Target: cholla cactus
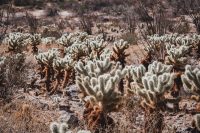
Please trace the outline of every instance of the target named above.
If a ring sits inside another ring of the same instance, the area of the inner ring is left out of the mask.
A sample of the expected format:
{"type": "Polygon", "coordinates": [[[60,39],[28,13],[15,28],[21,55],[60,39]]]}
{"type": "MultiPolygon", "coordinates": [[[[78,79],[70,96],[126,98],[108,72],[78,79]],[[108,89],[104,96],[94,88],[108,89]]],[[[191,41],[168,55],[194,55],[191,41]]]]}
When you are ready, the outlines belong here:
{"type": "Polygon", "coordinates": [[[153,63],[148,66],[148,72],[152,73],[153,74],[160,75],[164,73],[170,73],[172,71],[173,67],[172,65],[166,65],[160,62],[156,61],[153,62],[153,63]]]}
{"type": "Polygon", "coordinates": [[[198,68],[194,68],[194,69],[189,65],[187,65],[185,69],[186,69],[184,74],[181,77],[183,84],[184,89],[188,92],[193,94],[195,96],[191,96],[196,99],[195,100],[199,101],[200,99],[200,94],[199,96],[200,92],[200,69],[198,68]]]}
{"type": "Polygon", "coordinates": [[[74,43],[78,41],[82,41],[81,42],[89,35],[87,33],[83,32],[84,33],[80,32],[77,32],[73,33],[61,35],[63,36],[57,40],[57,43],[65,47],[69,47],[70,46],[74,43]]]}
{"type": "Polygon", "coordinates": [[[74,69],[76,62],[77,61],[75,61],[69,56],[65,56],[65,58],[63,60],[65,61],[64,72],[64,77],[62,85],[61,89],[62,87],[62,91],[66,86],[66,85],[68,82],[70,78],[74,79],[76,77],[72,77],[69,76],[74,76],[74,72],[73,74],[74,70],[74,69]]]}
{"type": "MultiPolygon", "coordinates": [[[[67,124],[63,123],[60,124],[56,122],[52,122],[54,123],[51,123],[50,127],[51,133],[73,133],[69,128],[67,124]]],[[[76,133],[92,133],[90,131],[86,130],[80,130],[76,133]]]]}
{"type": "Polygon", "coordinates": [[[187,62],[187,59],[186,54],[188,53],[189,47],[185,46],[181,46],[178,48],[174,45],[167,45],[166,47],[168,56],[166,58],[166,63],[169,64],[173,65],[175,68],[179,68],[184,67],[187,62]]]}
{"type": "Polygon", "coordinates": [[[56,44],[56,38],[54,37],[45,37],[47,38],[42,38],[41,44],[47,45],[48,46],[54,44],[56,44]]]}
{"type": "Polygon", "coordinates": [[[37,47],[41,42],[42,41],[41,38],[41,34],[35,34],[31,36],[30,37],[30,42],[32,47],[32,51],[33,53],[37,53],[38,52],[38,48],[37,47]]]}
{"type": "Polygon", "coordinates": [[[66,48],[66,53],[70,54],[70,55],[73,60],[78,61],[85,58],[88,54],[87,52],[87,48],[84,43],[85,42],[76,42],[70,47],[66,48]]]}
{"type": "Polygon", "coordinates": [[[37,55],[35,57],[37,61],[42,63],[48,66],[52,66],[53,65],[53,61],[58,57],[59,53],[58,49],[51,49],[46,52],[40,53],[37,55]]]}
{"type": "Polygon", "coordinates": [[[135,90],[131,89],[136,87],[132,87],[136,85],[137,86],[139,85],[140,86],[142,82],[142,78],[145,74],[146,70],[144,66],[142,65],[136,66],[130,65],[132,66],[127,66],[126,69],[127,69],[126,80],[126,85],[125,85],[127,90],[131,93],[135,93],[135,90]]]}
{"type": "Polygon", "coordinates": [[[77,64],[76,68],[75,68],[78,73],[78,75],[76,79],[76,83],[83,94],[83,98],[87,96],[89,101],[88,100],[90,106],[86,106],[86,120],[88,123],[89,127],[91,126],[98,125],[99,119],[103,119],[105,125],[105,123],[106,123],[103,118],[107,116],[104,114],[106,114],[110,112],[118,110],[121,107],[124,96],[117,88],[118,85],[121,79],[125,77],[126,71],[125,69],[122,70],[120,64],[119,66],[119,62],[115,67],[112,61],[108,58],[101,60],[90,61],[86,63],[86,65],[80,62],[77,64]]]}
{"type": "Polygon", "coordinates": [[[60,83],[60,81],[63,75],[63,71],[65,73],[64,75],[64,79],[62,85],[62,91],[65,87],[67,82],[68,82],[71,70],[72,70],[75,65],[75,61],[68,56],[67,56],[63,58],[56,58],[58,59],[54,60],[53,65],[53,67],[56,73],[55,75],[56,81],[55,85],[52,91],[50,92],[53,93],[57,90],[58,86],[60,83]]]}
{"type": "Polygon", "coordinates": [[[44,83],[45,82],[46,89],[49,93],[50,89],[50,85],[52,81],[50,80],[54,78],[54,73],[53,64],[54,60],[58,58],[59,54],[58,50],[56,49],[52,49],[48,51],[43,53],[39,53],[39,54],[35,56],[35,58],[40,66],[41,66],[40,70],[41,76],[42,79],[44,74],[45,75],[45,79],[44,83]]]}
{"type": "MultiPolygon", "coordinates": [[[[142,106],[145,107],[149,107],[152,109],[159,108],[163,108],[161,107],[166,106],[166,104],[168,101],[168,99],[164,97],[164,93],[168,92],[173,86],[174,84],[175,75],[172,73],[165,73],[161,75],[158,76],[154,74],[149,75],[148,73],[142,78],[142,82],[143,88],[139,87],[140,88],[134,88],[136,89],[136,93],[144,99],[142,102],[142,106]]],[[[171,100],[170,102],[172,102],[171,100]]]]}
{"type": "Polygon", "coordinates": [[[114,42],[113,52],[111,58],[113,60],[117,62],[120,62],[123,68],[125,67],[126,61],[126,57],[130,54],[127,54],[125,50],[129,48],[129,46],[128,42],[123,40],[119,40],[119,41],[114,42]]]}
{"type": "Polygon", "coordinates": [[[197,130],[200,131],[200,114],[196,114],[195,119],[195,125],[197,130]]]}
{"type": "Polygon", "coordinates": [[[10,33],[4,40],[4,44],[8,45],[8,52],[12,52],[11,51],[15,53],[21,53],[24,47],[25,48],[27,46],[28,40],[30,36],[30,34],[26,34],[15,32],[17,33],[10,33]]]}
{"type": "Polygon", "coordinates": [[[86,41],[86,45],[88,49],[88,52],[91,54],[89,55],[91,59],[95,58],[99,59],[102,53],[103,53],[106,46],[106,44],[103,39],[101,35],[98,36],[93,38],[87,39],[86,39],[85,43],[86,41]]]}

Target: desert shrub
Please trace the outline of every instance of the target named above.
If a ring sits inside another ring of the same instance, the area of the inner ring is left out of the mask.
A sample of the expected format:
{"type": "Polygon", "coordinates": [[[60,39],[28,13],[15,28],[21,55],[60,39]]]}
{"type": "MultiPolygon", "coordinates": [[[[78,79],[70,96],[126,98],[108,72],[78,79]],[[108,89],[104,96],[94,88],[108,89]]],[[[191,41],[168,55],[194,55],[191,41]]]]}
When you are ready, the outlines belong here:
{"type": "Polygon", "coordinates": [[[92,34],[92,29],[93,25],[92,20],[92,16],[87,16],[89,15],[85,16],[87,15],[81,15],[80,18],[80,26],[83,31],[86,32],[90,35],[92,34]]]}
{"type": "MultiPolygon", "coordinates": [[[[60,123],[55,122],[51,123],[50,127],[51,133],[72,133],[72,132],[69,128],[67,124],[63,123],[60,123]]],[[[80,130],[78,131],[76,132],[78,133],[92,133],[88,130],[80,130]]]]}
{"type": "Polygon", "coordinates": [[[32,15],[26,12],[26,20],[29,26],[29,32],[32,34],[36,33],[38,28],[39,22],[38,24],[38,19],[32,15]]]}
{"type": "Polygon", "coordinates": [[[35,4],[33,3],[37,1],[34,0],[15,0],[13,1],[14,5],[19,6],[25,6],[31,5],[35,4]]]}
{"type": "Polygon", "coordinates": [[[126,41],[130,44],[133,45],[137,44],[138,38],[136,34],[134,33],[126,33],[122,35],[121,38],[122,39],[126,41]]]}
{"type": "Polygon", "coordinates": [[[0,79],[1,84],[0,91],[0,98],[6,99],[10,98],[11,95],[17,91],[17,89],[21,88],[25,88],[26,87],[27,73],[26,69],[25,60],[24,54],[17,54],[8,57],[4,57],[1,59],[0,72],[1,72],[0,79]]]}
{"type": "Polygon", "coordinates": [[[58,26],[54,25],[49,25],[42,27],[42,34],[41,32],[42,37],[46,38],[47,37],[53,37],[57,38],[61,37],[61,32],[59,30],[58,26]]]}
{"type": "Polygon", "coordinates": [[[58,8],[56,3],[48,3],[46,9],[46,15],[52,17],[58,15],[58,8]]]}

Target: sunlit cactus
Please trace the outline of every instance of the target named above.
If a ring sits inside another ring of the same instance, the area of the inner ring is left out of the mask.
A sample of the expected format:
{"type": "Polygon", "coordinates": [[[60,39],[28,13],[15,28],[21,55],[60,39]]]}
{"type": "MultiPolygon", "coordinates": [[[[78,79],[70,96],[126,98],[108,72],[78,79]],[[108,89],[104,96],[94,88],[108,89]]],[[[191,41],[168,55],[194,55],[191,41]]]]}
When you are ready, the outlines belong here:
{"type": "Polygon", "coordinates": [[[53,64],[54,60],[58,58],[59,54],[59,51],[56,49],[50,49],[50,50],[46,52],[40,53],[39,54],[35,56],[35,58],[40,66],[39,71],[40,69],[41,77],[41,78],[45,78],[44,84],[45,82],[46,91],[50,92],[49,91],[51,90],[50,85],[52,81],[51,81],[54,77],[54,73],[53,64]],[[46,77],[43,77],[44,76],[46,77]]]}
{"type": "Polygon", "coordinates": [[[167,45],[166,47],[168,56],[166,58],[166,63],[172,65],[176,68],[182,69],[180,68],[184,67],[187,62],[187,58],[186,56],[189,51],[189,47],[187,46],[183,46],[185,45],[178,47],[177,47],[174,45],[167,45]]]}
{"type": "Polygon", "coordinates": [[[126,69],[127,69],[126,80],[126,89],[131,93],[135,93],[135,90],[131,88],[136,88],[133,86],[138,86],[138,85],[140,86],[142,82],[142,78],[145,74],[146,72],[146,68],[142,65],[136,66],[130,65],[132,66],[127,66],[126,69]]]}
{"type": "Polygon", "coordinates": [[[76,33],[65,34],[61,36],[62,37],[57,40],[57,42],[58,44],[64,46],[64,47],[68,47],[72,45],[74,43],[78,41],[82,41],[80,42],[84,41],[84,39],[89,35],[87,33],[83,32],[74,32],[76,33]]]}
{"type": "Polygon", "coordinates": [[[54,93],[57,89],[60,83],[64,73],[64,77],[61,88],[62,90],[63,92],[63,90],[66,86],[66,82],[67,84],[70,78],[69,76],[72,76],[70,75],[72,71],[72,70],[75,65],[76,62],[71,59],[70,56],[65,56],[64,58],[60,58],[60,57],[55,60],[54,59],[53,65],[54,71],[55,69],[55,74],[56,82],[52,91],[50,92],[54,93]]]}
{"type": "Polygon", "coordinates": [[[153,74],[160,75],[164,73],[170,73],[172,71],[173,67],[172,65],[166,65],[160,62],[156,61],[153,62],[153,63],[148,66],[148,72],[153,74]]]}
{"type": "Polygon", "coordinates": [[[41,41],[42,41],[41,38],[41,34],[33,34],[35,35],[31,35],[30,38],[30,43],[32,47],[32,52],[36,54],[38,51],[38,50],[37,46],[40,45],[41,41]]]}
{"type": "Polygon", "coordinates": [[[78,61],[85,58],[88,54],[87,52],[87,48],[85,44],[83,43],[85,42],[77,42],[73,43],[73,45],[65,49],[65,53],[70,54],[71,58],[76,61],[78,61]]]}
{"type": "Polygon", "coordinates": [[[42,38],[41,43],[42,44],[48,46],[54,44],[56,44],[56,38],[54,37],[45,37],[47,38],[42,38]]]}
{"type": "Polygon", "coordinates": [[[186,91],[193,94],[195,96],[191,96],[194,98],[196,98],[194,99],[198,101],[200,100],[199,95],[200,97],[200,69],[196,67],[197,68],[193,68],[189,65],[187,65],[185,69],[186,69],[184,74],[181,77],[183,84],[183,86],[185,90],[186,91]]]}
{"type": "Polygon", "coordinates": [[[24,51],[22,50],[27,46],[29,37],[30,37],[30,34],[26,34],[15,32],[17,33],[13,32],[15,33],[11,33],[3,40],[4,44],[8,45],[8,52],[20,53],[24,51]]]}
{"type": "Polygon", "coordinates": [[[101,35],[98,35],[100,36],[89,38],[90,39],[86,39],[85,43],[88,49],[87,51],[91,54],[89,55],[91,59],[95,59],[95,58],[99,59],[102,53],[103,53],[106,46],[107,45],[104,41],[101,35]]]}
{"type": "Polygon", "coordinates": [[[114,42],[113,51],[111,58],[113,60],[117,62],[120,62],[123,68],[125,67],[126,61],[126,57],[130,55],[126,53],[126,51],[129,47],[129,46],[128,42],[123,40],[119,40],[119,41],[114,42]]]}
{"type": "Polygon", "coordinates": [[[53,65],[53,61],[58,57],[59,53],[58,49],[51,49],[46,52],[39,53],[39,54],[35,56],[35,58],[36,60],[45,64],[49,66],[52,66],[53,65]]]}
{"type": "Polygon", "coordinates": [[[119,110],[122,104],[124,96],[118,89],[118,85],[121,79],[125,77],[126,71],[127,73],[126,69],[122,69],[118,62],[116,66],[114,66],[113,62],[111,62],[109,58],[105,58],[107,59],[100,60],[90,61],[85,64],[85,65],[81,62],[79,62],[75,68],[78,74],[77,78],[76,79],[76,83],[83,95],[82,97],[83,99],[87,96],[89,99],[89,101],[87,100],[92,108],[89,114],[87,110],[87,114],[86,118],[89,126],[98,124],[98,119],[102,119],[102,117],[106,117],[101,113],[106,114],[110,112],[119,110]],[[95,115],[96,114],[94,119],[92,113],[92,111],[95,115]]]}
{"type": "MultiPolygon", "coordinates": [[[[73,133],[73,131],[69,129],[68,125],[65,123],[60,123],[55,122],[51,123],[50,127],[51,133],[73,133]]],[[[81,130],[77,131],[77,133],[92,133],[90,131],[86,130],[81,130]]]]}
{"type": "MultiPolygon", "coordinates": [[[[161,108],[164,106],[166,106],[166,104],[168,101],[168,99],[164,97],[164,94],[170,90],[173,87],[174,83],[175,75],[172,73],[165,73],[163,74],[158,76],[154,74],[148,75],[150,74],[146,74],[142,79],[142,82],[143,88],[140,87],[136,88],[136,93],[144,99],[142,102],[142,106],[146,108],[156,109],[157,108],[161,108]]],[[[170,102],[172,102],[171,99],[170,102]]]]}

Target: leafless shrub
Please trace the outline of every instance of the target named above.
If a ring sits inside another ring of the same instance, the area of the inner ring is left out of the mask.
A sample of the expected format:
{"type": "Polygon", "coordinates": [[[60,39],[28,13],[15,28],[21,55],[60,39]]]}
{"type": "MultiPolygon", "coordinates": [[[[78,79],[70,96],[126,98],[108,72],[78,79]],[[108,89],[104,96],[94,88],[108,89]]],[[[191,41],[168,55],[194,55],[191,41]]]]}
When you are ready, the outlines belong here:
{"type": "Polygon", "coordinates": [[[157,34],[162,35],[166,33],[169,29],[170,25],[172,21],[169,19],[169,15],[166,10],[162,2],[158,2],[151,6],[153,7],[149,8],[144,4],[146,3],[139,2],[138,7],[137,6],[136,11],[138,15],[140,21],[143,22],[142,25],[139,25],[140,29],[144,29],[142,31],[143,36],[157,34]]]}
{"type": "Polygon", "coordinates": [[[38,24],[38,19],[32,15],[30,13],[26,12],[26,20],[29,26],[29,32],[32,34],[36,33],[38,28],[39,22],[38,24]]]}
{"type": "Polygon", "coordinates": [[[175,24],[171,27],[169,29],[170,32],[175,33],[184,34],[189,32],[190,30],[190,26],[188,22],[186,21],[184,17],[181,17],[179,21],[178,19],[178,22],[175,23],[174,21],[175,24]]]}
{"type": "Polygon", "coordinates": [[[14,5],[19,6],[24,6],[33,5],[35,1],[36,0],[13,0],[14,5]]]}
{"type": "Polygon", "coordinates": [[[0,40],[2,40],[8,29],[8,27],[10,23],[10,19],[12,15],[13,11],[12,5],[10,2],[9,4],[0,6],[0,40]]]}
{"type": "Polygon", "coordinates": [[[0,73],[1,86],[0,89],[0,99],[8,99],[12,94],[16,92],[16,89],[23,88],[25,88],[26,84],[26,75],[27,77],[26,69],[26,65],[24,64],[25,60],[25,58],[23,54],[14,55],[7,57],[6,56],[5,62],[2,66],[1,64],[0,73]]]}
{"type": "Polygon", "coordinates": [[[58,9],[56,4],[54,3],[47,3],[46,14],[48,16],[52,17],[58,15],[58,9]]]}
{"type": "Polygon", "coordinates": [[[121,38],[126,41],[130,44],[133,45],[137,44],[138,38],[136,34],[134,33],[126,33],[122,35],[121,38]]]}
{"type": "Polygon", "coordinates": [[[84,15],[80,17],[80,23],[81,29],[85,32],[87,32],[90,36],[92,33],[92,27],[93,25],[92,20],[92,16],[84,15]]]}
{"type": "Polygon", "coordinates": [[[123,15],[124,22],[127,24],[127,28],[130,33],[134,33],[136,28],[136,15],[135,11],[133,7],[128,7],[128,6],[127,4],[124,8],[123,15]]]}
{"type": "Polygon", "coordinates": [[[195,13],[197,14],[192,14],[190,15],[196,28],[196,30],[199,34],[200,32],[200,13],[195,13]]]}

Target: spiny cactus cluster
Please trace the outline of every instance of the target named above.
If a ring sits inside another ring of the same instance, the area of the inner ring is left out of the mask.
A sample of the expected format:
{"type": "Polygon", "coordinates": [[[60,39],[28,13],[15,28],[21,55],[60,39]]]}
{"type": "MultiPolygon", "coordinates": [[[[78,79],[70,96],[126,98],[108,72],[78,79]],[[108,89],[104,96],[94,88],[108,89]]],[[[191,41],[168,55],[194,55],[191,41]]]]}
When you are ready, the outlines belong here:
{"type": "Polygon", "coordinates": [[[172,66],[163,64],[160,62],[158,62],[156,61],[149,65],[148,70],[147,72],[145,68],[145,67],[141,65],[137,67],[133,66],[128,67],[128,77],[130,77],[133,79],[128,81],[130,81],[128,86],[129,92],[136,94],[140,96],[144,99],[142,102],[142,106],[146,108],[148,107],[152,109],[159,108],[166,105],[166,102],[169,100],[164,97],[164,94],[170,90],[173,87],[174,83],[175,75],[174,73],[170,73],[172,70],[172,66]]]}
{"type": "Polygon", "coordinates": [[[199,101],[200,100],[199,96],[200,98],[200,68],[196,67],[196,68],[191,67],[193,66],[187,65],[185,68],[185,72],[181,77],[183,84],[183,86],[186,92],[192,93],[195,96],[192,98],[195,98],[195,100],[199,101]],[[195,97],[196,95],[196,98],[195,97]]]}
{"type": "Polygon", "coordinates": [[[42,41],[41,34],[33,34],[35,35],[31,35],[30,38],[30,43],[32,47],[32,51],[33,53],[37,53],[38,51],[38,50],[37,46],[40,45],[41,41],[42,41]]]}
{"type": "Polygon", "coordinates": [[[26,46],[27,46],[29,37],[30,37],[30,34],[25,34],[17,32],[12,33],[8,34],[8,35],[3,41],[4,44],[8,46],[8,52],[21,53],[26,46]]]}
{"type": "Polygon", "coordinates": [[[149,42],[145,49],[148,53],[149,55],[149,53],[156,59],[162,60],[167,62],[170,63],[176,67],[178,66],[184,67],[184,64],[182,64],[185,56],[193,54],[192,51],[196,51],[197,55],[199,53],[200,49],[200,36],[196,34],[180,34],[174,33],[176,34],[166,34],[162,36],[160,36],[156,34],[148,37],[149,42]],[[164,57],[167,56],[169,57],[164,57]]]}
{"type": "MultiPolygon", "coordinates": [[[[52,122],[54,123],[51,123],[50,127],[51,133],[73,133],[73,131],[71,131],[66,123],[62,123],[60,124],[56,122],[52,122]]],[[[86,130],[81,130],[77,131],[77,133],[92,133],[90,131],[86,130]]]]}
{"type": "Polygon", "coordinates": [[[39,65],[40,65],[39,72],[41,76],[41,79],[45,78],[45,83],[46,89],[48,92],[51,91],[51,93],[54,93],[57,89],[62,79],[62,86],[61,85],[62,90],[63,90],[67,83],[70,75],[70,73],[74,66],[76,62],[69,56],[66,56],[63,58],[60,57],[60,51],[59,53],[58,49],[50,49],[50,50],[46,52],[40,53],[37,55],[35,57],[39,65]],[[51,87],[51,83],[53,83],[54,79],[56,79],[55,84],[53,88],[51,87]],[[63,81],[62,78],[62,76],[63,77],[63,81]]]}
{"type": "Polygon", "coordinates": [[[121,79],[125,76],[126,72],[125,68],[122,70],[120,65],[118,63],[115,67],[114,64],[108,59],[110,58],[107,58],[103,60],[97,60],[93,62],[91,61],[87,62],[84,66],[83,63],[79,62],[76,67],[76,71],[78,72],[78,75],[76,79],[76,83],[82,92],[84,97],[89,96],[90,97],[90,101],[93,105],[97,105],[101,107],[102,110],[106,112],[110,112],[119,108],[120,104],[121,103],[123,99],[123,95],[117,90],[117,86],[121,79]]]}
{"type": "Polygon", "coordinates": [[[166,65],[160,62],[156,61],[153,62],[153,63],[148,66],[148,72],[153,74],[160,75],[164,73],[170,73],[172,70],[173,66],[171,65],[166,65]]]}
{"type": "Polygon", "coordinates": [[[181,46],[178,48],[174,45],[166,45],[166,48],[168,56],[166,56],[166,63],[169,64],[173,65],[180,68],[184,67],[187,62],[187,58],[186,56],[189,51],[189,47],[187,46],[181,46]]]}
{"type": "Polygon", "coordinates": [[[57,40],[57,44],[64,46],[64,47],[68,47],[72,45],[73,43],[78,41],[81,42],[88,36],[88,34],[84,32],[74,32],[76,33],[71,33],[62,35],[61,38],[60,38],[57,40]]]}
{"type": "MultiPolygon", "coordinates": [[[[74,60],[78,61],[78,60],[87,58],[89,59],[93,59],[100,58],[101,54],[105,51],[106,44],[104,40],[103,40],[101,35],[100,35],[96,37],[92,37],[87,35],[87,36],[82,37],[78,34],[80,36],[77,36],[78,40],[77,38],[73,43],[71,40],[71,44],[70,46],[65,48],[65,54],[70,54],[74,60]]],[[[84,32],[83,34],[85,35],[84,32]]]]}
{"type": "Polygon", "coordinates": [[[181,46],[182,45],[188,46],[191,45],[195,45],[199,43],[200,41],[200,36],[196,34],[181,34],[176,33],[172,34],[166,34],[162,36],[160,36],[157,34],[156,34],[152,36],[148,36],[149,41],[154,44],[158,43],[159,44],[163,43],[162,44],[168,43],[181,46]]]}
{"type": "Polygon", "coordinates": [[[120,62],[123,68],[125,67],[126,62],[126,58],[129,54],[126,53],[126,49],[130,48],[129,47],[129,46],[128,42],[123,40],[118,40],[120,41],[115,41],[114,44],[111,59],[117,62],[120,62]]]}
{"type": "Polygon", "coordinates": [[[170,73],[165,73],[163,74],[158,76],[154,74],[152,75],[150,75],[146,74],[142,79],[143,88],[136,88],[136,93],[142,97],[144,98],[144,102],[143,100],[142,103],[143,107],[149,107],[153,109],[154,109],[160,106],[165,106],[166,102],[167,102],[164,96],[164,94],[170,90],[173,87],[174,83],[175,75],[170,73]]]}

